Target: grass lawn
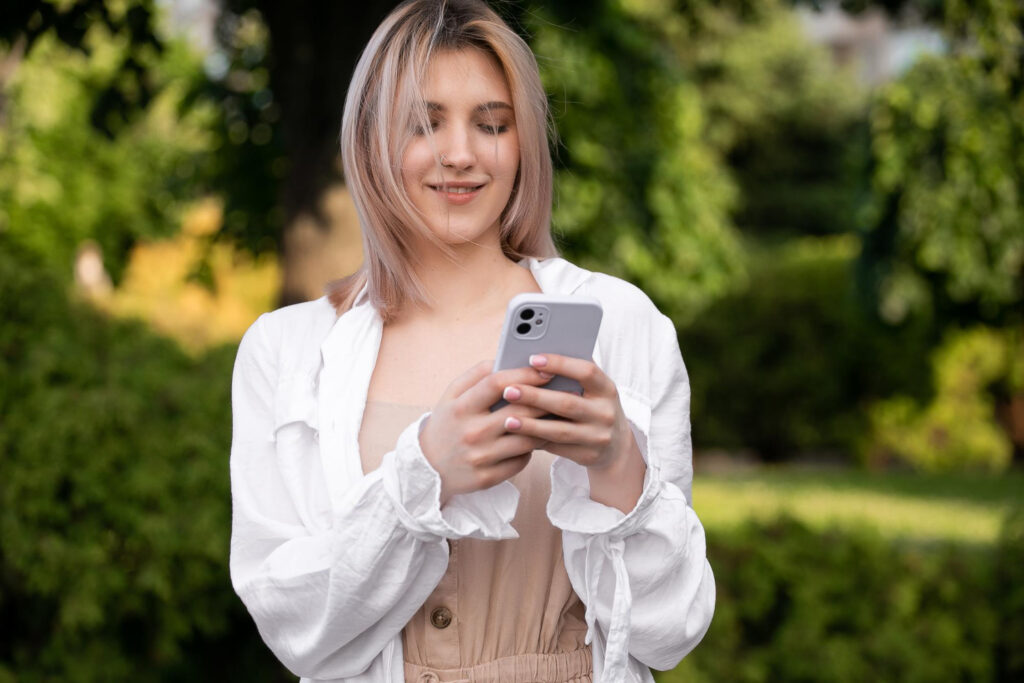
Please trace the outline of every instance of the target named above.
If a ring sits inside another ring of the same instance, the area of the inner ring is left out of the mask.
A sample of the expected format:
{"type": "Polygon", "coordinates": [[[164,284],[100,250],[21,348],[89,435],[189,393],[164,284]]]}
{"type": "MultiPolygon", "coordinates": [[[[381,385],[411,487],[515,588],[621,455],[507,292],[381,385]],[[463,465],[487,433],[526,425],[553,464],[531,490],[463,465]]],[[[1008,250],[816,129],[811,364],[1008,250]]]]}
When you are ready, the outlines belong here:
{"type": "Polygon", "coordinates": [[[1016,471],[1001,475],[929,475],[906,473],[873,473],[856,470],[814,470],[779,467],[765,467],[752,470],[726,474],[697,474],[693,486],[694,506],[708,532],[726,531],[752,519],[769,519],[786,513],[816,528],[834,525],[857,525],[873,527],[885,537],[925,541],[944,540],[971,543],[990,544],[997,538],[1003,518],[1012,504],[1024,502],[1024,472],[1016,471]]]}

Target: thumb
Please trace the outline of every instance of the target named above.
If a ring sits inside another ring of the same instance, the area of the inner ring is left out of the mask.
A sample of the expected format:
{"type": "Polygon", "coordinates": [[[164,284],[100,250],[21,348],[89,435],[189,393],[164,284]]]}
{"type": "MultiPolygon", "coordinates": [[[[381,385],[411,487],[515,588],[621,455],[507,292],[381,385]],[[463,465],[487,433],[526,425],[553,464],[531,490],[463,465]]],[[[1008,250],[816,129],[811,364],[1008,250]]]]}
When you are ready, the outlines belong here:
{"type": "Polygon", "coordinates": [[[483,360],[474,365],[466,371],[454,379],[442,395],[442,399],[453,400],[473,386],[491,372],[493,365],[493,360],[483,360]]]}

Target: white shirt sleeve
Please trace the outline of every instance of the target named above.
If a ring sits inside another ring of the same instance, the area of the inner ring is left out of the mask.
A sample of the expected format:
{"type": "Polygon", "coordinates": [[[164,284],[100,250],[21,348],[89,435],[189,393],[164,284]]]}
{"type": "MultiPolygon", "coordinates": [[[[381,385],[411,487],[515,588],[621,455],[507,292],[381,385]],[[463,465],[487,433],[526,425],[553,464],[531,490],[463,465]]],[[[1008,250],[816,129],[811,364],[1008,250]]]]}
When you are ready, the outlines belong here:
{"type": "Polygon", "coordinates": [[[562,529],[565,563],[572,585],[586,605],[589,643],[597,634],[604,645],[604,662],[597,661],[599,680],[625,681],[630,656],[655,669],[671,669],[698,644],[712,621],[715,598],[714,578],[706,556],[704,531],[690,503],[692,456],[689,416],[690,388],[672,321],[659,313],[651,326],[650,378],[651,395],[649,403],[620,389],[621,401],[648,466],[643,489],[636,506],[627,514],[591,500],[586,469],[561,457],[552,465],[552,492],[547,511],[553,524],[562,529]]]}
{"type": "MultiPolygon", "coordinates": [[[[233,511],[230,565],[232,584],[255,621],[263,639],[279,659],[295,674],[316,679],[346,678],[364,672],[426,600],[446,570],[449,557],[445,538],[515,538],[511,524],[519,497],[512,484],[453,498],[442,512],[439,505],[440,478],[421,453],[418,437],[423,416],[402,432],[395,450],[385,455],[381,467],[350,486],[343,504],[320,517],[309,513],[309,500],[325,487],[314,429],[306,446],[297,443],[296,430],[281,424],[278,389],[277,352],[265,315],[247,331],[238,351],[232,385],[233,433],[230,462],[233,511]]],[[[303,410],[289,410],[287,420],[300,420],[303,410]]]]}

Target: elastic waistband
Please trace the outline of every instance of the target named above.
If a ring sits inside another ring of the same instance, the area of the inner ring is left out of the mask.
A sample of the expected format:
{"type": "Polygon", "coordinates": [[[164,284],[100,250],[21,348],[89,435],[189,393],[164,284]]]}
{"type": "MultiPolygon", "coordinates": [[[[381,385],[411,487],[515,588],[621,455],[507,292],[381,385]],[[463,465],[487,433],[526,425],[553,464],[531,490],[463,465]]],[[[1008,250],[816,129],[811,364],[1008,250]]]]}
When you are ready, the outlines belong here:
{"type": "Polygon", "coordinates": [[[404,662],[405,682],[411,683],[592,683],[592,656],[590,646],[570,652],[562,653],[516,655],[497,659],[471,667],[454,669],[440,669],[404,662]]]}

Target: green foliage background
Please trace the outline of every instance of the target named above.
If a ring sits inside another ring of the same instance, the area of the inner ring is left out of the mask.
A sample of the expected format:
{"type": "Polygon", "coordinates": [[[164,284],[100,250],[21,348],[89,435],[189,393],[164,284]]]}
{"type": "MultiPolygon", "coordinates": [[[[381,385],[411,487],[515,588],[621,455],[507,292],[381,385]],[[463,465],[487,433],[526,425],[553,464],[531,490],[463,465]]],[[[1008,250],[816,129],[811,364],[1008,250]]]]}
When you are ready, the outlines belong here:
{"type": "Polygon", "coordinates": [[[198,195],[202,188],[195,183],[202,157],[209,147],[212,110],[196,107],[183,116],[177,108],[185,94],[183,79],[198,68],[198,61],[182,43],[170,43],[153,66],[153,76],[165,85],[143,114],[122,125],[117,136],[110,137],[87,122],[97,99],[128,48],[100,26],[93,26],[84,39],[92,47],[89,55],[71,51],[50,37],[41,38],[4,93],[4,125],[0,126],[0,232],[33,253],[56,273],[69,277],[78,245],[88,240],[101,246],[107,267],[115,281],[120,278],[129,250],[139,239],[173,235],[179,228],[182,202],[198,195]]]}
{"type": "Polygon", "coordinates": [[[866,228],[863,267],[876,281],[882,315],[897,322],[913,312],[934,311],[944,320],[981,320],[1002,325],[1022,323],[1024,282],[1024,38],[1024,5],[1014,0],[946,0],[944,7],[945,32],[952,45],[952,54],[920,60],[906,75],[885,87],[871,109],[873,202],[866,228]]]}
{"type": "Polygon", "coordinates": [[[663,683],[678,681],[862,681],[867,680],[930,681],[945,680],[1012,681],[1024,673],[1020,650],[1020,587],[1024,581],[1019,513],[1008,519],[997,549],[974,550],[950,545],[927,547],[893,545],[868,530],[849,529],[814,532],[787,518],[767,524],[752,524],[731,536],[711,539],[708,557],[716,571],[718,596],[715,619],[702,644],[674,672],[657,677],[663,683]]]}
{"type": "Polygon", "coordinates": [[[927,362],[932,333],[927,321],[915,319],[895,328],[885,325],[858,305],[853,276],[857,245],[851,235],[836,237],[803,237],[748,252],[750,285],[713,303],[697,320],[681,329],[680,340],[692,380],[692,423],[698,426],[697,442],[735,449],[750,447],[768,459],[779,460],[800,451],[856,452],[870,424],[864,407],[896,391],[912,400],[924,400],[930,392],[927,362]]]}
{"type": "Polygon", "coordinates": [[[251,633],[244,610],[230,591],[226,566],[230,511],[226,452],[230,441],[230,369],[235,350],[222,347],[195,360],[139,324],[109,320],[82,302],[66,300],[61,283],[31,253],[0,236],[0,305],[5,323],[0,330],[0,604],[0,680],[193,680],[221,673],[251,680],[273,680],[274,662],[250,636],[240,639],[235,630],[251,633]],[[232,646],[229,658],[219,646],[232,646]]]}

